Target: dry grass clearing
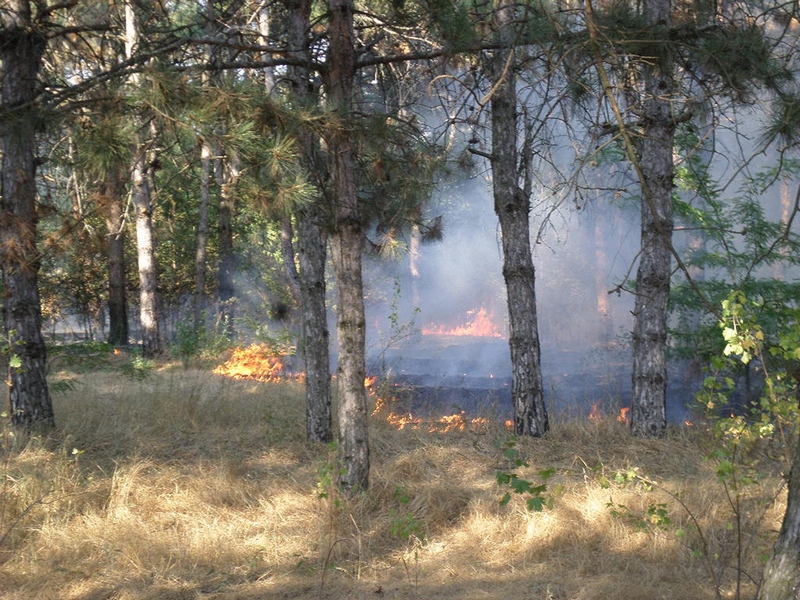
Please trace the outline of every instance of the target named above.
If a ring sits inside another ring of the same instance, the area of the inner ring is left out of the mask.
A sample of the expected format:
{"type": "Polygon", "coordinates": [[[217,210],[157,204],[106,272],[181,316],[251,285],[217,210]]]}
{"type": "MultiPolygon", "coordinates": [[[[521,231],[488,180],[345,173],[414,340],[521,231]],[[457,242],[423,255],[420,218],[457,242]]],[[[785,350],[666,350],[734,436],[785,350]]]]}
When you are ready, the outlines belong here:
{"type": "Polygon", "coordinates": [[[522,496],[501,507],[496,471],[511,468],[499,447],[509,436],[502,426],[482,425],[471,431],[428,432],[425,428],[396,430],[380,415],[372,416],[372,483],[369,492],[346,501],[325,483],[333,474],[330,449],[305,442],[301,384],[236,381],[206,371],[161,369],[141,382],[108,370],[82,374],[72,390],[55,396],[59,430],[51,439],[19,440],[6,431],[2,439],[0,503],[0,597],[9,600],[245,600],[291,598],[327,599],[686,600],[715,598],[711,574],[719,580],[723,598],[735,597],[737,572],[741,573],[741,598],[751,597],[784,508],[779,477],[772,471],[739,494],[741,519],[737,521],[708,454],[707,436],[695,430],[674,430],[663,440],[632,439],[617,421],[555,423],[547,440],[522,440],[517,448],[530,465],[516,472],[535,483],[540,469],[556,469],[547,484],[553,508],[528,513],[522,496]],[[739,545],[745,550],[738,572],[736,556],[739,545]]]}

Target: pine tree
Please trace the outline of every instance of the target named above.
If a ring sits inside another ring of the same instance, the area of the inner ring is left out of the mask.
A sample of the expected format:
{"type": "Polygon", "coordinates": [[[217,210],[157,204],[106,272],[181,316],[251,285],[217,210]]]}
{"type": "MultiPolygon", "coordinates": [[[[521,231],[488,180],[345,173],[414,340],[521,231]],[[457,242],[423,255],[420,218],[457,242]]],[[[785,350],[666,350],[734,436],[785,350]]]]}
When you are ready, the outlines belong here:
{"type": "Polygon", "coordinates": [[[0,97],[3,118],[0,130],[0,149],[2,156],[0,167],[0,266],[2,270],[4,296],[3,311],[5,332],[8,342],[7,358],[11,423],[25,429],[52,427],[55,423],[52,404],[46,379],[46,348],[41,332],[41,310],[38,289],[38,274],[40,259],[36,246],[37,215],[36,202],[36,141],[40,124],[35,105],[38,77],[47,43],[47,38],[32,14],[29,0],[14,0],[6,3],[0,15],[0,63],[4,67],[0,97]]]}

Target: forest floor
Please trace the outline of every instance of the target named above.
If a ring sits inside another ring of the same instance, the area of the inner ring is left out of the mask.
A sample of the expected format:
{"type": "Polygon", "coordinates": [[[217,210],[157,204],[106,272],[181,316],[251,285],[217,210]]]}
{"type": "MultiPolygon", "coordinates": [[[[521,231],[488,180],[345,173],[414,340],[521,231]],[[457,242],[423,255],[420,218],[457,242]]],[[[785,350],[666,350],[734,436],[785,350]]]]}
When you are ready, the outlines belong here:
{"type": "Polygon", "coordinates": [[[778,465],[759,462],[759,476],[739,477],[738,469],[720,478],[719,459],[710,459],[714,441],[702,424],[675,426],[664,439],[633,439],[614,414],[554,423],[547,438],[513,441],[504,425],[489,418],[451,427],[394,417],[377,384],[371,391],[370,441],[372,470],[369,490],[352,498],[340,498],[331,482],[335,477],[334,448],[305,441],[303,383],[236,380],[204,370],[165,364],[137,378],[119,367],[79,370],[70,364],[52,373],[58,430],[48,439],[22,439],[7,429],[0,439],[0,597],[9,600],[234,600],[311,599],[682,600],[753,597],[786,504],[778,465]],[[526,495],[514,494],[507,504],[500,503],[508,488],[496,483],[498,470],[538,486],[544,510],[528,511],[526,495]]]}

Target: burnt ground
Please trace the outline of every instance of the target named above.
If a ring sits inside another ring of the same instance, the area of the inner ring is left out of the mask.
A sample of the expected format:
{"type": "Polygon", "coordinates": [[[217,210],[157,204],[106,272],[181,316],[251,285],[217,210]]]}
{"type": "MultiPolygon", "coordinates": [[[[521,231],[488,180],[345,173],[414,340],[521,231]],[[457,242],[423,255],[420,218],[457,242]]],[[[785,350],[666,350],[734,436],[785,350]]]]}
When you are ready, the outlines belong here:
{"type": "MultiPolygon", "coordinates": [[[[394,382],[399,410],[421,416],[435,416],[464,411],[469,415],[495,415],[499,420],[512,416],[511,389],[511,367],[507,339],[437,335],[420,337],[399,347],[388,349],[369,362],[371,374],[389,377],[394,382]]],[[[542,359],[546,404],[551,415],[566,418],[587,416],[594,408],[605,414],[617,414],[621,408],[630,405],[631,387],[629,355],[624,351],[613,347],[595,347],[544,353],[542,359]]],[[[669,421],[680,422],[689,417],[692,393],[678,366],[674,366],[670,375],[670,393],[667,409],[669,421]]]]}

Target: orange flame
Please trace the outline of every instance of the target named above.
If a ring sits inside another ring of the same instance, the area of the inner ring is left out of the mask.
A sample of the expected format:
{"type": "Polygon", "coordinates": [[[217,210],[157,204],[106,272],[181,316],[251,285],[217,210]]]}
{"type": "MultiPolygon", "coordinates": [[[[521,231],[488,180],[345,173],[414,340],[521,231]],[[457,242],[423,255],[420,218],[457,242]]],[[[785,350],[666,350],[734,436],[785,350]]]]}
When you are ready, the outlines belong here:
{"type": "Polygon", "coordinates": [[[593,403],[591,411],[588,418],[594,422],[599,422],[603,420],[603,416],[600,411],[598,403],[593,403]]]}
{"type": "Polygon", "coordinates": [[[410,429],[416,430],[420,428],[422,424],[422,419],[414,417],[411,413],[401,415],[390,411],[386,418],[387,422],[399,430],[402,430],[408,427],[410,429]]]}
{"type": "Polygon", "coordinates": [[[481,307],[467,312],[468,317],[473,317],[466,325],[448,328],[443,325],[437,325],[433,324],[427,327],[422,328],[422,335],[439,335],[462,336],[487,337],[502,338],[503,334],[500,329],[492,320],[493,316],[487,311],[485,307],[481,307]]]}
{"type": "Polygon", "coordinates": [[[488,424],[488,420],[480,417],[468,419],[464,412],[443,416],[436,420],[430,423],[428,431],[432,433],[446,433],[452,431],[477,431],[483,428],[488,424]]]}
{"type": "Polygon", "coordinates": [[[488,420],[481,417],[471,418],[467,418],[463,412],[444,416],[438,418],[427,422],[425,420],[410,413],[402,414],[391,412],[386,416],[386,421],[391,425],[399,430],[407,429],[414,430],[418,430],[424,428],[430,433],[447,433],[453,431],[469,431],[473,432],[478,431],[486,427],[488,420]]]}
{"type": "Polygon", "coordinates": [[[280,357],[275,355],[273,350],[266,344],[254,344],[246,348],[238,348],[234,350],[229,360],[213,370],[215,374],[224,375],[236,379],[247,379],[265,382],[276,382],[283,379],[283,363],[280,357]]]}
{"type": "Polygon", "coordinates": [[[630,418],[629,414],[630,410],[630,407],[624,407],[620,409],[620,413],[617,417],[617,421],[623,423],[628,423],[630,418]]]}

